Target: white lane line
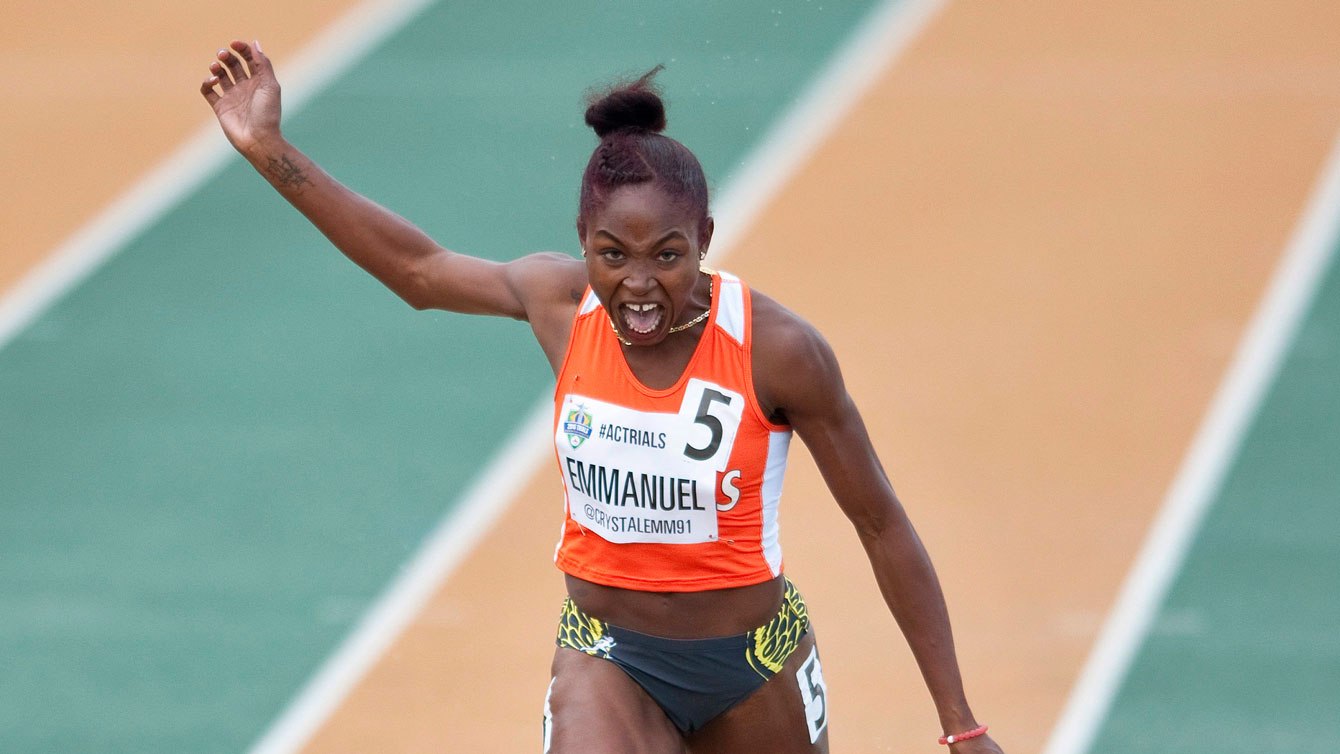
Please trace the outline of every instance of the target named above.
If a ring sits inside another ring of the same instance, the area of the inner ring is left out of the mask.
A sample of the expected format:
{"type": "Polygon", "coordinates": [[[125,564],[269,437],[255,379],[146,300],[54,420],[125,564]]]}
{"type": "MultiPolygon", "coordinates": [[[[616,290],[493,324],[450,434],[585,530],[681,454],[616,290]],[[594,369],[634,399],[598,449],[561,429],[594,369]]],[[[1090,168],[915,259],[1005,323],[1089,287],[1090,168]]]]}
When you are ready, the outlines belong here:
{"type": "Polygon", "coordinates": [[[1169,491],[1139,555],[1045,749],[1043,754],[1083,754],[1087,753],[1174,578],[1181,566],[1209,507],[1215,498],[1267,391],[1274,380],[1321,283],[1340,238],[1340,141],[1338,137],[1266,294],[1240,344],[1229,369],[1169,491]]]}
{"type": "MultiPolygon", "coordinates": [[[[66,240],[0,298],[0,350],[56,302],[139,235],[218,174],[235,154],[214,122],[208,122],[162,162],[66,240]]],[[[282,61],[286,113],[294,113],[370,52],[380,42],[407,23],[434,0],[370,0],[353,7],[293,57],[282,61]]],[[[203,80],[212,50],[203,50],[200,76],[203,80]]]]}
{"type": "Polygon", "coordinates": [[[250,754],[286,754],[302,748],[428,602],[437,588],[469,554],[553,453],[553,441],[549,431],[553,414],[553,398],[547,395],[532,408],[516,432],[491,460],[456,505],[452,505],[397,577],[366,612],[334,653],[330,655],[290,704],[250,749],[250,754]]]}
{"type": "Polygon", "coordinates": [[[766,207],[881,76],[947,4],[948,0],[885,0],[861,20],[852,35],[801,93],[794,104],[776,123],[731,176],[713,209],[718,223],[710,259],[716,264],[751,228],[758,214],[766,207]]]}
{"type": "MultiPolygon", "coordinates": [[[[265,734],[252,747],[249,754],[289,754],[301,750],[430,599],[435,590],[469,554],[511,504],[525,482],[552,457],[552,396],[545,394],[457,505],[451,507],[409,562],[265,734]]],[[[714,209],[720,231],[713,242],[712,262],[719,262],[746,233],[753,221],[876,80],[948,1],[944,0],[888,0],[874,9],[745,160],[740,169],[730,176],[714,209]]]]}

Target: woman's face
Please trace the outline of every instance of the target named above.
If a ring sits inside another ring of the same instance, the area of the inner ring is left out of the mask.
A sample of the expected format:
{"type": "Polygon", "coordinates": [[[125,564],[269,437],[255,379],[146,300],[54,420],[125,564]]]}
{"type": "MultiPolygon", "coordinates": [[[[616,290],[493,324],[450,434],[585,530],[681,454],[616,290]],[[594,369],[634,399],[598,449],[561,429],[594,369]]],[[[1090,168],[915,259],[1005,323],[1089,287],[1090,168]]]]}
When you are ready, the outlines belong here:
{"type": "Polygon", "coordinates": [[[699,281],[699,262],[712,236],[713,224],[709,217],[702,228],[697,215],[676,202],[653,182],[620,187],[578,225],[591,287],[606,308],[623,338],[638,347],[658,344],[668,336],[670,327],[688,320],[702,311],[703,300],[693,309],[690,297],[699,281]]]}

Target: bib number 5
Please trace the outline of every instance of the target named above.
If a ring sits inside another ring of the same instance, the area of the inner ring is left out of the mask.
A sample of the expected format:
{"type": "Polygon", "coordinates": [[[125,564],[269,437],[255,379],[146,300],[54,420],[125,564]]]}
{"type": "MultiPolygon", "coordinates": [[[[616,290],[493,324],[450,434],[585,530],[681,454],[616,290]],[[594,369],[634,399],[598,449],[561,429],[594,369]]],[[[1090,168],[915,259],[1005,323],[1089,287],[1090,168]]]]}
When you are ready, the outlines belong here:
{"type": "Polygon", "coordinates": [[[745,400],[743,396],[724,387],[695,379],[690,381],[680,413],[681,417],[691,423],[683,450],[683,455],[692,461],[709,462],[716,471],[723,471],[730,456],[743,411],[745,400]]]}
{"type": "Polygon", "coordinates": [[[701,401],[694,419],[694,423],[706,426],[711,434],[710,440],[704,448],[696,448],[689,444],[685,444],[684,453],[689,458],[700,461],[708,460],[714,456],[720,447],[724,429],[720,419],[710,413],[713,402],[719,402],[727,406],[733,402],[731,398],[716,390],[708,388],[703,391],[701,401]]]}
{"type": "Polygon", "coordinates": [[[795,675],[800,689],[811,745],[816,742],[826,726],[827,720],[826,686],[824,681],[816,647],[812,647],[809,655],[795,675]]]}

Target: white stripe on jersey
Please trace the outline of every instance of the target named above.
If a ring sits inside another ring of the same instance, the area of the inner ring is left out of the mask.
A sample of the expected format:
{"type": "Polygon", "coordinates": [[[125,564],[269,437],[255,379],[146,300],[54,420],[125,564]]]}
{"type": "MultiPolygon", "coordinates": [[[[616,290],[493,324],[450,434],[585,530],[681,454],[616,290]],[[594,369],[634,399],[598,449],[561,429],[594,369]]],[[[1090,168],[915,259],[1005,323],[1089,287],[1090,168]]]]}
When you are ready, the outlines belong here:
{"type": "Polygon", "coordinates": [[[600,304],[599,300],[594,291],[588,290],[585,297],[582,302],[578,315],[579,316],[587,314],[597,308],[600,304]]]}
{"type": "Polygon", "coordinates": [[[721,282],[721,290],[718,294],[719,298],[716,325],[739,344],[743,345],[745,326],[745,321],[743,287],[738,277],[726,272],[718,271],[721,282]]]}
{"type": "Polygon", "coordinates": [[[762,517],[762,543],[763,553],[774,577],[780,574],[782,565],[782,553],[779,535],[780,526],[779,517],[779,510],[784,474],[787,463],[787,454],[792,434],[790,430],[770,432],[768,453],[763,482],[760,490],[762,517]]]}

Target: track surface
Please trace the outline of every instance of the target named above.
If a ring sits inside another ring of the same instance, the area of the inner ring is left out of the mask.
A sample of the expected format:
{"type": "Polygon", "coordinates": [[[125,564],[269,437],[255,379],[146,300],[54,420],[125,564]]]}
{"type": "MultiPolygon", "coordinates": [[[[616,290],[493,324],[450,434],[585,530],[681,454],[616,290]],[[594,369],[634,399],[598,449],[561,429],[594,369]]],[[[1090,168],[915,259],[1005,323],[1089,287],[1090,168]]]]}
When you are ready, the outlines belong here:
{"type": "MultiPolygon", "coordinates": [[[[1340,125],[1340,12],[1325,2],[1126,4],[1109,8],[1048,1],[951,3],[939,13],[742,236],[724,265],[811,318],[831,339],[892,476],[933,554],[948,593],[972,700],[1011,752],[1041,749],[1298,218],[1340,125]]],[[[151,227],[0,351],[0,658],[0,742],[13,751],[239,751],[262,734],[546,388],[544,363],[516,324],[408,313],[333,252],[236,163],[151,227]]],[[[502,259],[540,247],[570,250],[575,179],[590,137],[577,125],[583,86],[664,59],[672,128],[726,184],[766,129],[858,25],[865,9],[807,4],[573,9],[542,19],[499,3],[487,9],[435,5],[288,121],[293,138],[344,180],[413,218],[453,248],[502,259]]],[[[1330,273],[1100,734],[1094,751],[1334,751],[1340,736],[1317,724],[1338,692],[1335,601],[1322,574],[1334,572],[1336,523],[1340,284],[1330,273]]],[[[194,90],[210,51],[241,27],[280,59],[336,11],[293,2],[281,13],[239,4],[205,21],[160,4],[130,2],[114,16],[28,3],[0,10],[7,92],[25,105],[2,124],[7,195],[0,285],[10,285],[204,117],[194,90]]],[[[542,470],[494,527],[312,739],[308,751],[534,750],[560,580],[549,562],[560,509],[551,469],[542,470]]],[[[824,646],[837,751],[929,751],[935,719],[909,658],[880,603],[856,541],[798,446],[785,497],[787,569],[807,592],[824,646]]]]}

